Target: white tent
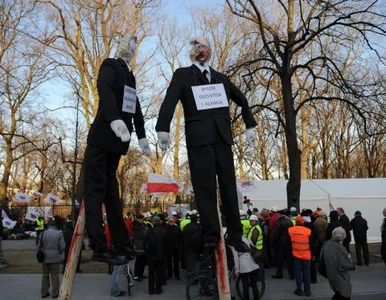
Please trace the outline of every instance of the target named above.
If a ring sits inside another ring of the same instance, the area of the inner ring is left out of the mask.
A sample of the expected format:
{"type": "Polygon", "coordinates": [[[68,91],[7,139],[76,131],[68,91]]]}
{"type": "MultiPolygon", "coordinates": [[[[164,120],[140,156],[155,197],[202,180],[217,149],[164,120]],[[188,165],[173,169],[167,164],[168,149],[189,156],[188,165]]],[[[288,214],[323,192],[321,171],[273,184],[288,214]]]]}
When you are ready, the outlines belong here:
{"type": "MultiPolygon", "coordinates": [[[[313,180],[302,180],[301,184],[300,207],[314,210],[318,207],[322,208],[328,215],[330,202],[333,208],[342,207],[351,220],[354,216],[355,211],[361,211],[363,216],[368,222],[369,227],[368,238],[369,242],[380,242],[380,228],[382,221],[382,212],[384,207],[386,207],[386,178],[376,178],[374,179],[335,179],[313,180]]],[[[287,207],[286,186],[287,180],[272,180],[270,181],[237,181],[240,209],[247,210],[247,206],[243,204],[243,197],[246,196],[252,201],[253,207],[270,209],[273,205],[281,209],[287,207]]]]}

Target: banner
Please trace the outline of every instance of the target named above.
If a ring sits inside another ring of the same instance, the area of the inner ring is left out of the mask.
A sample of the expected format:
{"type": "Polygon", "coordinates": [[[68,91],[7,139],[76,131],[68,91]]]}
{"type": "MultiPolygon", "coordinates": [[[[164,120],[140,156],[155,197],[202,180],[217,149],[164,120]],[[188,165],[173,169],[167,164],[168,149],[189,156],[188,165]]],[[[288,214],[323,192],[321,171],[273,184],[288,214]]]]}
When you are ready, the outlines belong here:
{"type": "Polygon", "coordinates": [[[9,218],[5,211],[3,210],[5,209],[2,209],[2,213],[1,218],[5,218],[9,219],[9,218]]]}
{"type": "Polygon", "coordinates": [[[37,207],[29,207],[26,215],[25,219],[35,222],[38,217],[42,215],[41,208],[37,207]]]}
{"type": "Polygon", "coordinates": [[[148,176],[147,191],[149,193],[157,193],[178,192],[178,187],[179,189],[177,182],[173,179],[162,175],[150,173],[148,176]]]}
{"type": "Polygon", "coordinates": [[[46,202],[52,203],[55,204],[59,204],[59,200],[60,201],[58,196],[53,195],[49,193],[46,198],[45,201],[46,202]]]}
{"type": "Polygon", "coordinates": [[[15,226],[17,222],[16,221],[12,221],[12,220],[8,218],[4,218],[2,221],[3,228],[4,227],[9,229],[13,229],[15,226]]]}
{"type": "Polygon", "coordinates": [[[35,191],[31,194],[35,197],[41,197],[43,194],[38,191],[35,191]]]}
{"type": "Polygon", "coordinates": [[[15,198],[15,200],[13,201],[21,203],[26,203],[30,201],[31,196],[29,194],[23,193],[16,193],[15,198]]]}
{"type": "Polygon", "coordinates": [[[245,193],[245,191],[254,190],[255,188],[254,182],[252,181],[237,181],[237,185],[238,185],[240,191],[244,191],[245,193]]]}
{"type": "Polygon", "coordinates": [[[52,219],[54,219],[53,214],[52,207],[44,207],[44,218],[46,222],[47,220],[47,222],[52,219]]]}

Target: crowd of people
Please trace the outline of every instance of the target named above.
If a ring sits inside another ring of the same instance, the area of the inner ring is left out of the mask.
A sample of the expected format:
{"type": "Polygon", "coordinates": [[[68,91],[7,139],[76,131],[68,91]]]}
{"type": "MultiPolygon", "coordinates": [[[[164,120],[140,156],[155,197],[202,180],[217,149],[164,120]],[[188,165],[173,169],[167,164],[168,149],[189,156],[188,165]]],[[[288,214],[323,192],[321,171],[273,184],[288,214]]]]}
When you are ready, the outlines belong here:
{"type": "MultiPolygon", "coordinates": [[[[285,278],[285,270],[287,270],[289,279],[295,279],[295,287],[294,293],[299,296],[312,296],[311,285],[318,283],[317,267],[322,256],[327,272],[327,277],[334,294],[333,299],[351,299],[351,285],[348,271],[355,269],[354,262],[359,266],[370,264],[367,236],[368,226],[360,211],[356,211],[351,221],[342,207],[330,212],[329,216],[319,208],[315,210],[304,209],[299,213],[295,208],[278,210],[276,206],[269,209],[240,211],[240,219],[243,229],[243,242],[249,246],[253,246],[264,253],[264,259],[260,264],[255,264],[248,253],[235,251],[231,246],[236,272],[253,281],[258,271],[264,277],[264,269],[275,267],[276,271],[271,280],[279,280],[285,278]],[[356,259],[351,258],[349,245],[351,240],[351,231],[354,236],[356,259]]],[[[124,220],[132,246],[138,253],[134,258],[133,280],[138,281],[148,280],[148,294],[161,294],[168,281],[173,280],[189,279],[200,270],[199,255],[207,250],[203,245],[199,214],[196,209],[183,216],[175,211],[170,214],[163,213],[127,214],[124,220]],[[147,265],[147,277],[144,273],[147,265]]],[[[65,256],[63,272],[68,255],[69,247],[74,230],[72,222],[68,220],[62,233],[57,227],[53,219],[41,230],[41,224],[37,222],[38,235],[37,246],[46,254],[42,266],[42,281],[41,294],[42,298],[48,298],[50,285],[53,299],[58,297],[61,254],[65,256]]],[[[126,293],[119,288],[117,279],[120,267],[116,265],[109,268],[112,275],[112,283],[111,296],[122,296],[126,293]]],[[[383,211],[381,255],[386,264],[386,207],[383,211]]],[[[104,226],[108,247],[113,251],[108,223],[105,221],[104,226]]],[[[6,265],[4,255],[0,246],[0,257],[2,265],[6,265]]],[[[81,271],[78,264],[77,272],[81,271]]]]}
{"type": "MultiPolygon", "coordinates": [[[[300,213],[294,208],[278,210],[276,206],[269,209],[240,211],[240,221],[243,227],[243,242],[252,245],[264,253],[264,261],[259,264],[256,269],[265,277],[265,268],[275,268],[277,272],[271,277],[276,280],[285,278],[284,269],[288,271],[288,277],[295,280],[296,284],[295,294],[299,296],[312,296],[311,285],[317,283],[317,268],[323,248],[327,249],[325,257],[331,287],[335,293],[334,299],[350,299],[351,289],[347,271],[355,268],[350,254],[351,230],[355,239],[356,261],[357,266],[370,265],[367,241],[367,222],[362,216],[360,211],[355,212],[354,217],[350,220],[342,207],[329,213],[329,216],[319,208],[315,210],[303,209],[300,213]],[[335,258],[343,254],[347,263],[343,268],[335,258]],[[337,283],[332,280],[341,276],[337,283]]],[[[125,223],[136,250],[144,250],[143,254],[136,256],[134,266],[134,280],[140,281],[148,279],[149,294],[159,294],[163,292],[162,287],[167,284],[167,280],[181,280],[182,271],[188,280],[199,270],[199,254],[205,251],[200,233],[200,224],[198,211],[194,210],[183,216],[175,212],[169,215],[161,213],[155,214],[148,213],[135,215],[131,214],[126,217],[125,223]],[[144,274],[146,263],[148,267],[148,278],[144,274]]],[[[385,221],[381,230],[385,232],[385,221]]],[[[117,296],[124,293],[117,291],[117,296]]],[[[250,261],[249,268],[254,264],[250,261]]],[[[384,214],[386,218],[386,208],[384,214]]],[[[242,251],[238,257],[242,256],[242,251]]]]}

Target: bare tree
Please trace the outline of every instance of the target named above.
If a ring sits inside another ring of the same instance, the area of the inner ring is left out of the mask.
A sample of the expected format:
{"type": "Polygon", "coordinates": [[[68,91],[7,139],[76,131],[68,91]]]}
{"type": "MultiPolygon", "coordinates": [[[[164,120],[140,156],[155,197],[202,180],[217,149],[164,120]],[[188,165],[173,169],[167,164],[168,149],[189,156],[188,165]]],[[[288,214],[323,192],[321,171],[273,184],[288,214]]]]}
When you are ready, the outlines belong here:
{"type": "Polygon", "coordinates": [[[27,131],[33,119],[33,111],[39,101],[38,87],[48,80],[50,72],[55,68],[46,57],[46,46],[35,41],[40,38],[41,33],[35,30],[34,22],[37,13],[36,6],[30,1],[13,0],[0,2],[0,102],[1,106],[0,117],[0,134],[4,143],[5,155],[3,164],[4,168],[0,184],[0,199],[4,198],[8,187],[12,164],[32,151],[39,150],[27,131]],[[30,143],[33,147],[26,151],[17,151],[24,146],[30,143]]]}
{"type": "Polygon", "coordinates": [[[288,206],[299,206],[301,170],[301,152],[298,145],[297,115],[302,107],[316,100],[325,100],[330,101],[335,99],[347,103],[355,113],[366,119],[371,116],[370,108],[364,106],[363,98],[370,99],[375,97],[373,90],[369,90],[369,85],[362,85],[364,74],[353,68],[348,72],[342,74],[341,67],[340,54],[332,51],[339,44],[341,51],[346,51],[351,48],[357,48],[358,44],[362,44],[364,50],[374,54],[375,58],[382,62],[382,58],[374,42],[378,38],[384,38],[385,32],[384,20],[385,16],[381,1],[326,1],[322,0],[310,1],[294,0],[271,2],[273,1],[233,0],[226,0],[231,11],[238,16],[251,22],[261,38],[261,42],[259,46],[243,65],[251,68],[253,74],[262,70],[269,70],[271,78],[278,78],[280,82],[284,122],[281,123],[285,130],[289,167],[290,172],[287,187],[287,196],[288,206]],[[307,97],[299,99],[299,89],[294,80],[295,75],[308,79],[313,83],[307,92],[307,97]],[[329,85],[334,87],[333,93],[327,95],[319,93],[319,88],[329,85]],[[323,68],[323,72],[317,72],[323,68]]]}

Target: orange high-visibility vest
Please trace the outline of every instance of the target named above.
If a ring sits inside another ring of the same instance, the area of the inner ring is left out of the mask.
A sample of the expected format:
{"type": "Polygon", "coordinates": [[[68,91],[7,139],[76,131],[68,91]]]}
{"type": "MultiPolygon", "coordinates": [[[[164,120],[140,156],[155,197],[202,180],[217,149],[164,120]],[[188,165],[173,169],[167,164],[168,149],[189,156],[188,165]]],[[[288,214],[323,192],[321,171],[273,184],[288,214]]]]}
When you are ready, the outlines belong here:
{"type": "Polygon", "coordinates": [[[309,240],[311,234],[311,230],[310,229],[303,226],[293,226],[295,227],[290,227],[288,230],[292,243],[292,252],[294,257],[304,260],[310,260],[311,258],[311,254],[309,240]]]}

